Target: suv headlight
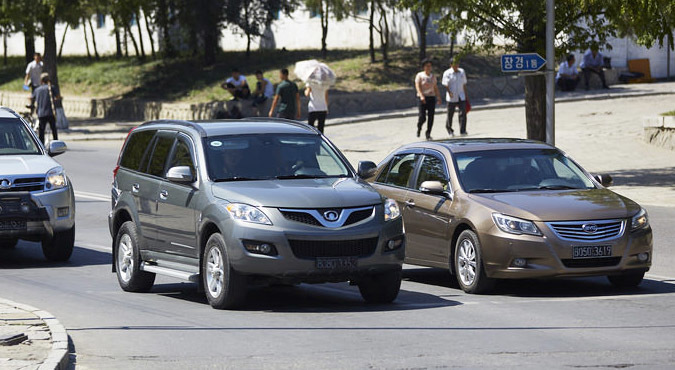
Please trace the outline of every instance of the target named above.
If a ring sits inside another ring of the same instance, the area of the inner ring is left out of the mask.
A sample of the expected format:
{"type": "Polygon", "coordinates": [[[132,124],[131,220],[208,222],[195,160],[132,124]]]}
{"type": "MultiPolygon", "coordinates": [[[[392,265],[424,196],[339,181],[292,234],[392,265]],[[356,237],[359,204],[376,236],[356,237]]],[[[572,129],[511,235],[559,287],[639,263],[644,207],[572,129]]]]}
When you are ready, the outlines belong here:
{"type": "Polygon", "coordinates": [[[641,208],[640,212],[639,212],[634,216],[632,217],[631,224],[631,231],[635,231],[646,227],[649,226],[649,223],[647,211],[643,208],[641,208]]]}
{"type": "Polygon", "coordinates": [[[384,200],[384,217],[385,221],[389,221],[394,220],[400,217],[401,215],[400,209],[396,201],[392,199],[388,198],[384,200]]]}
{"type": "Polygon", "coordinates": [[[259,209],[255,207],[246,204],[234,203],[230,203],[225,206],[225,208],[232,217],[233,219],[248,222],[260,224],[271,225],[273,224],[268,217],[259,209]]]}
{"type": "Polygon", "coordinates": [[[525,234],[530,235],[541,236],[541,233],[535,224],[531,221],[521,219],[497,213],[493,213],[492,217],[495,224],[499,229],[505,232],[513,234],[525,234]]]}
{"type": "Polygon", "coordinates": [[[49,191],[63,188],[67,186],[67,178],[65,172],[62,167],[57,167],[52,169],[46,174],[45,183],[45,191],[49,191]]]}

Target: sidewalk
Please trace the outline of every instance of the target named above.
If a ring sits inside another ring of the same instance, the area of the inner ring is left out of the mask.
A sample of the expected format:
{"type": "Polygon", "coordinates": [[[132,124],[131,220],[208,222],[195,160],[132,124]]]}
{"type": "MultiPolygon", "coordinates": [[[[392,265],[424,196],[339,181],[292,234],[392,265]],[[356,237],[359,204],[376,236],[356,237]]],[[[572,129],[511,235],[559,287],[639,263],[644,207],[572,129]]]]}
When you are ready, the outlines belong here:
{"type": "MultiPolygon", "coordinates": [[[[610,90],[594,90],[586,91],[582,89],[574,92],[556,92],[556,104],[571,102],[638,97],[660,95],[675,94],[675,82],[659,82],[661,83],[613,85],[610,90]]],[[[60,138],[66,141],[109,140],[123,140],[130,129],[136,126],[141,122],[113,122],[94,119],[71,119],[71,129],[60,132],[60,138]]],[[[418,114],[416,108],[397,110],[366,114],[358,114],[351,116],[327,119],[326,126],[331,126],[386,119],[409,117],[413,117],[418,114]]],[[[471,101],[472,111],[520,107],[524,106],[524,96],[511,97],[513,98],[495,99],[483,99],[471,101]]],[[[446,106],[438,106],[435,113],[442,114],[446,112],[446,106]]]]}
{"type": "Polygon", "coordinates": [[[65,328],[49,313],[36,308],[0,298],[0,369],[38,369],[42,370],[65,369],[68,363],[68,338],[65,328]]]}

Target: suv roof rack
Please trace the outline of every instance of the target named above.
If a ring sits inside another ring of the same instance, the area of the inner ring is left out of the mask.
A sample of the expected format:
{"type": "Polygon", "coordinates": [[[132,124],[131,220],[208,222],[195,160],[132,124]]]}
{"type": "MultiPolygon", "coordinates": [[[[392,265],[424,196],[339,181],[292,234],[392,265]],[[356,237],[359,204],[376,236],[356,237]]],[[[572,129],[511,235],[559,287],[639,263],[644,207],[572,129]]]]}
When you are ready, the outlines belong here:
{"type": "Polygon", "coordinates": [[[174,120],[166,119],[149,121],[137,126],[139,127],[148,126],[156,124],[172,124],[192,128],[198,131],[202,136],[206,136],[206,132],[201,125],[203,123],[234,122],[250,121],[259,122],[273,122],[282,123],[305,129],[321,135],[320,131],[314,127],[301,122],[283,118],[271,117],[246,117],[241,119],[224,119],[202,120],[194,120],[190,121],[186,120],[174,120]]]}

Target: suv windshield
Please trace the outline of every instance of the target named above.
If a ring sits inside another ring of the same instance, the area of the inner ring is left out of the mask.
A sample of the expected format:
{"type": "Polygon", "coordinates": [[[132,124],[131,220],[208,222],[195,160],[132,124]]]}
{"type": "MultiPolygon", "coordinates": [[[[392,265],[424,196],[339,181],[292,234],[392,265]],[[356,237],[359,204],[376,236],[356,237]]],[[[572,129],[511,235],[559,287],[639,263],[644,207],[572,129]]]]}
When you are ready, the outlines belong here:
{"type": "Polygon", "coordinates": [[[252,135],[224,136],[209,137],[205,139],[207,166],[210,178],[214,181],[232,181],[309,178],[340,177],[350,177],[350,172],[345,164],[335,151],[319,135],[253,134],[252,135]]]}
{"type": "Polygon", "coordinates": [[[517,150],[497,150],[457,153],[454,157],[460,181],[465,191],[471,193],[510,192],[515,191],[542,190],[587,189],[596,188],[592,182],[577,165],[556,149],[519,149],[517,150]]]}
{"type": "Polygon", "coordinates": [[[18,119],[9,118],[11,119],[0,119],[0,155],[16,155],[37,154],[41,154],[41,152],[38,145],[24,124],[18,119]]]}

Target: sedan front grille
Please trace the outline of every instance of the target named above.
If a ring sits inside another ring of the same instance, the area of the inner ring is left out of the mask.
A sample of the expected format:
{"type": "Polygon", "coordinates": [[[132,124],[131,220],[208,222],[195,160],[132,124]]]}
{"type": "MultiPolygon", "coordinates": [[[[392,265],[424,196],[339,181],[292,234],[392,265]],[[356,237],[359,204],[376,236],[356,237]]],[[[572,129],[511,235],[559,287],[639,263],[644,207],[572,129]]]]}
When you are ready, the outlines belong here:
{"type": "Polygon", "coordinates": [[[574,259],[562,259],[563,266],[570,268],[582,268],[605,267],[616,266],[620,261],[622,257],[602,257],[598,258],[574,259]]]}
{"type": "Polygon", "coordinates": [[[560,239],[574,241],[584,241],[593,242],[614,239],[622,236],[625,229],[625,221],[621,220],[602,220],[598,221],[585,221],[563,222],[549,222],[548,225],[560,239]]]}
{"type": "Polygon", "coordinates": [[[290,245],[294,255],[298,258],[305,259],[309,259],[325,257],[366,257],[372,255],[377,248],[378,238],[374,238],[334,241],[312,240],[289,240],[290,245]]]}

